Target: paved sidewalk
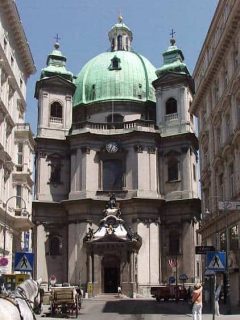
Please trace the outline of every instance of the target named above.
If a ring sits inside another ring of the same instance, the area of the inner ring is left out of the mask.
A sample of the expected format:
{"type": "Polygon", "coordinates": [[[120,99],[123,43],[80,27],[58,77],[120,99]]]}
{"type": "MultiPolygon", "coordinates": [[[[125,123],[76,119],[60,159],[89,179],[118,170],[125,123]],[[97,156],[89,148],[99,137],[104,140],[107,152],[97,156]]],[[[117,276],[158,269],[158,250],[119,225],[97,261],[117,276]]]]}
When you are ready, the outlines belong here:
{"type": "MultiPolygon", "coordinates": [[[[83,299],[83,307],[78,318],[83,320],[106,319],[108,320],[110,315],[115,319],[133,319],[137,318],[141,315],[139,319],[144,320],[166,319],[171,320],[191,320],[192,318],[191,312],[189,306],[186,302],[181,301],[177,303],[173,302],[162,302],[158,303],[153,299],[139,298],[133,299],[122,296],[108,296],[100,295],[93,298],[83,299]],[[136,310],[140,312],[135,313],[132,308],[136,304],[136,310]],[[103,311],[105,308],[105,314],[103,311]]],[[[232,307],[232,315],[221,314],[220,316],[215,316],[215,320],[233,320],[240,319],[240,307],[232,307]]],[[[36,317],[38,320],[47,315],[48,320],[52,319],[56,320],[61,318],[51,318],[50,314],[49,305],[43,305],[44,309],[42,314],[36,317]]],[[[208,307],[204,304],[202,320],[214,320],[213,316],[210,312],[208,307]]],[[[220,312],[225,313],[225,305],[220,305],[220,312]]]]}

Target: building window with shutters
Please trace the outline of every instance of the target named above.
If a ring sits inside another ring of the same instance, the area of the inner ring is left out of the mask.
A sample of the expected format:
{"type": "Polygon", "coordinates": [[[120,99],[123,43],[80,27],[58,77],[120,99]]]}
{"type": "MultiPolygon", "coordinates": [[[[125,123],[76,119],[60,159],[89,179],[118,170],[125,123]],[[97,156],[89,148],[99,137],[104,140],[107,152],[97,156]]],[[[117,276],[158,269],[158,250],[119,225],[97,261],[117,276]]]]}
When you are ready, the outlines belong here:
{"type": "Polygon", "coordinates": [[[21,209],[22,207],[22,186],[20,185],[16,185],[16,209],[21,209]]]}
{"type": "Polygon", "coordinates": [[[20,172],[23,170],[23,143],[18,143],[17,148],[17,162],[16,169],[19,173],[20,172]]]}

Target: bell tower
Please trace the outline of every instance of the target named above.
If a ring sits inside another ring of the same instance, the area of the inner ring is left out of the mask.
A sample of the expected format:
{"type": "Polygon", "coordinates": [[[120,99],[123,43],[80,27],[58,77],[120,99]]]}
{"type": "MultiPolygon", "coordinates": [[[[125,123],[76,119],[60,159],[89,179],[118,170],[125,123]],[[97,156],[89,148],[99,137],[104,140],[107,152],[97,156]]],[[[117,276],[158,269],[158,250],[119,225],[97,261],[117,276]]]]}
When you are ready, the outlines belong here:
{"type": "Polygon", "coordinates": [[[41,73],[40,80],[36,82],[35,93],[35,98],[38,99],[38,114],[37,137],[51,138],[64,140],[71,127],[72,119],[72,98],[75,90],[75,86],[73,83],[73,74],[66,69],[66,57],[62,55],[61,51],[59,49],[59,43],[56,42],[53,50],[48,56],[46,66],[41,73]]]}
{"type": "Polygon", "coordinates": [[[170,45],[167,50],[163,53],[163,64],[156,72],[158,78],[153,82],[156,92],[156,121],[161,133],[162,141],[160,155],[160,160],[162,171],[161,173],[164,178],[162,184],[162,192],[165,196],[167,200],[172,200],[192,198],[197,198],[197,179],[196,175],[198,142],[195,132],[194,121],[193,115],[189,111],[192,102],[194,91],[194,83],[192,78],[184,61],[184,57],[182,51],[177,47],[172,31],[172,37],[170,40],[170,45]]]}

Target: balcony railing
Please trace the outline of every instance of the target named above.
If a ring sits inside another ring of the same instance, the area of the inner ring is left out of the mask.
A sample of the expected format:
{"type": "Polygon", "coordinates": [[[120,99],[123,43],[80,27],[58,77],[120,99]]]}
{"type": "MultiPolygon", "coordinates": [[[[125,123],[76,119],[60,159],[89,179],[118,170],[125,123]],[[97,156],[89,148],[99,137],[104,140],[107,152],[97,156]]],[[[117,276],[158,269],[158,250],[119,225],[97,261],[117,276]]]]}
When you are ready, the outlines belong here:
{"type": "Polygon", "coordinates": [[[171,114],[165,115],[165,121],[168,122],[169,121],[178,119],[178,113],[173,113],[171,114]]]}
{"type": "Polygon", "coordinates": [[[90,129],[100,130],[129,129],[133,129],[139,127],[150,128],[155,130],[158,129],[154,121],[150,120],[136,120],[132,121],[124,122],[104,123],[99,123],[84,121],[85,122],[73,123],[71,131],[75,130],[87,128],[90,129]]]}
{"type": "Polygon", "coordinates": [[[55,123],[60,123],[60,125],[63,121],[63,119],[58,117],[50,117],[50,122],[55,123]]]}
{"type": "Polygon", "coordinates": [[[17,123],[15,126],[18,131],[28,131],[32,130],[30,128],[30,124],[28,123],[17,123]]]}

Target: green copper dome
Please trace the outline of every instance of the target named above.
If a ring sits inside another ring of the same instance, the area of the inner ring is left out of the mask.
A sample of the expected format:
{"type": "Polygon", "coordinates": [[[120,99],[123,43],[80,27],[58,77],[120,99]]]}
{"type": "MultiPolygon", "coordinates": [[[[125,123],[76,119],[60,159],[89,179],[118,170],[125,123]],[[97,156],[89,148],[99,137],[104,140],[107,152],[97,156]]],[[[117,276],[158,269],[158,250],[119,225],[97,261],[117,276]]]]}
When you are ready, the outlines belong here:
{"type": "Polygon", "coordinates": [[[143,102],[150,101],[155,102],[155,92],[152,83],[156,78],[156,69],[147,59],[133,51],[131,46],[133,37],[130,28],[123,23],[123,19],[120,15],[118,21],[110,30],[108,35],[111,46],[111,52],[106,52],[98,55],[87,63],[80,72],[75,81],[76,89],[74,97],[74,106],[85,104],[89,104],[112,100],[117,101],[132,101],[143,102]]]}
{"type": "Polygon", "coordinates": [[[140,102],[151,101],[155,102],[155,98],[154,89],[151,82],[156,79],[155,67],[144,57],[136,53],[129,51],[114,51],[100,54],[88,62],[83,68],[75,81],[76,89],[74,97],[74,106],[81,104],[87,104],[95,102],[100,102],[110,100],[132,100],[140,102]]]}

